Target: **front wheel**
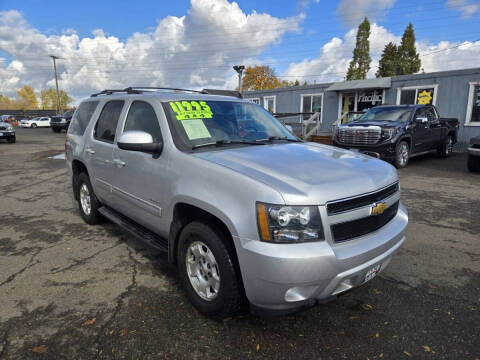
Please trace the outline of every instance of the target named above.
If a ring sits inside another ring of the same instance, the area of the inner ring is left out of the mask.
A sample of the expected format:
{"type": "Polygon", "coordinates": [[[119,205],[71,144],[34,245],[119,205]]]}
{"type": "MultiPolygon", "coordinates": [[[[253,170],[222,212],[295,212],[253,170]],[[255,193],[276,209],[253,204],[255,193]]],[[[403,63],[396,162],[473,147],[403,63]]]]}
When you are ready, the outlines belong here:
{"type": "Polygon", "coordinates": [[[233,247],[223,232],[213,225],[201,222],[193,222],[185,226],[180,235],[178,249],[178,261],[179,271],[183,286],[191,303],[201,312],[206,315],[222,319],[240,309],[244,300],[240,276],[233,247]]]}
{"type": "Polygon", "coordinates": [[[450,135],[447,136],[447,137],[440,146],[437,151],[439,156],[443,158],[445,158],[449,156],[452,153],[453,149],[453,142],[454,144],[453,137],[450,135]]]}
{"type": "Polygon", "coordinates": [[[407,164],[409,160],[410,152],[409,144],[405,141],[400,141],[397,145],[396,147],[394,165],[398,168],[404,168],[407,164]]]}
{"type": "Polygon", "coordinates": [[[16,141],[16,137],[11,137],[7,139],[8,143],[15,143],[16,141]]]}
{"type": "Polygon", "coordinates": [[[468,155],[468,159],[467,163],[468,169],[470,172],[480,172],[480,157],[476,156],[468,155]]]}
{"type": "Polygon", "coordinates": [[[52,127],[52,131],[56,133],[59,133],[61,129],[56,127],[52,127]]]}
{"type": "Polygon", "coordinates": [[[31,128],[36,128],[37,126],[37,124],[33,123],[32,125],[31,123],[31,128]]]}

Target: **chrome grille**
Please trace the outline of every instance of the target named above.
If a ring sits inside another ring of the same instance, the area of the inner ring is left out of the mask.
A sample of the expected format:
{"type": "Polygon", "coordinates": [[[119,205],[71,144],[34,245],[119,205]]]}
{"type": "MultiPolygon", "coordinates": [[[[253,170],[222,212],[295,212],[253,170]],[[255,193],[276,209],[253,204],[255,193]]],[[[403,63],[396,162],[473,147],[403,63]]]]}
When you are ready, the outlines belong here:
{"type": "Polygon", "coordinates": [[[342,143],[348,144],[363,145],[367,145],[374,144],[378,143],[381,137],[381,129],[378,127],[345,127],[343,128],[339,128],[338,133],[338,140],[342,143]]]}
{"type": "Polygon", "coordinates": [[[7,128],[3,126],[0,126],[0,130],[7,130],[7,128]]]}

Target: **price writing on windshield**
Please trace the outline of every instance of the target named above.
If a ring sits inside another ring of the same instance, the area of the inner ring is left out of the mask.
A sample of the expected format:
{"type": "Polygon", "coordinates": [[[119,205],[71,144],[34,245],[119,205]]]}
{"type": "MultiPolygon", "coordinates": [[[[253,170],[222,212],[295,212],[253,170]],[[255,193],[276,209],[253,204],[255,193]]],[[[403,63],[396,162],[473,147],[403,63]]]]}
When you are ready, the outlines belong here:
{"type": "Polygon", "coordinates": [[[173,101],[168,103],[172,109],[176,114],[177,121],[178,120],[201,119],[212,118],[213,114],[212,111],[205,101],[173,101]]]}

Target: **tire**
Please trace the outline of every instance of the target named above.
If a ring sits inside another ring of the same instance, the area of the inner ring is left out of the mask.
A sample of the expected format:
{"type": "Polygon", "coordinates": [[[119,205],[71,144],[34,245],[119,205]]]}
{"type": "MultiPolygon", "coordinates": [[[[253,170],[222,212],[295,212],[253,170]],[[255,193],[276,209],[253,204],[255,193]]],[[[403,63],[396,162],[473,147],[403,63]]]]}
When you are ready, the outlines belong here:
{"type": "Polygon", "coordinates": [[[10,143],[15,143],[16,141],[16,137],[11,137],[7,139],[7,142],[10,143]]]}
{"type": "Polygon", "coordinates": [[[395,155],[394,164],[396,168],[401,169],[399,168],[404,168],[408,163],[410,155],[410,151],[409,144],[405,141],[400,141],[397,145],[395,151],[395,155]]]}
{"type": "Polygon", "coordinates": [[[473,155],[468,155],[467,165],[470,172],[480,172],[480,157],[472,156],[473,155]]]}
{"type": "Polygon", "coordinates": [[[58,133],[62,130],[60,128],[52,127],[52,131],[56,133],[58,133]]]}
{"type": "Polygon", "coordinates": [[[448,135],[440,146],[437,151],[438,155],[443,158],[447,158],[451,153],[453,149],[453,137],[450,135],[448,135]]]}
{"type": "Polygon", "coordinates": [[[179,238],[177,261],[180,277],[190,302],[202,313],[215,318],[222,319],[240,310],[244,302],[244,296],[241,277],[233,247],[227,239],[225,234],[212,224],[200,222],[193,222],[186,225],[182,231],[179,238]],[[198,276],[190,276],[195,273],[198,276]]]}
{"type": "Polygon", "coordinates": [[[80,213],[85,222],[91,225],[94,225],[99,223],[101,219],[101,215],[98,211],[98,209],[101,205],[94,193],[88,176],[86,173],[82,173],[78,176],[76,192],[77,191],[76,197],[78,202],[79,208],[80,213]]]}
{"type": "Polygon", "coordinates": [[[33,123],[33,125],[32,123],[30,127],[33,128],[37,128],[37,124],[33,123]]]}

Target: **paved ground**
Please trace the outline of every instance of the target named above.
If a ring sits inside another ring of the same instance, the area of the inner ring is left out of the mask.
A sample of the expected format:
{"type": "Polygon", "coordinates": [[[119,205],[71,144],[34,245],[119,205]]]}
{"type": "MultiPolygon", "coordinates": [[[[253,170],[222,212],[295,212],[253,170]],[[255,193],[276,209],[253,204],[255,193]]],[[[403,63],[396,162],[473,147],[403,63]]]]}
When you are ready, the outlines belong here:
{"type": "Polygon", "coordinates": [[[197,313],[185,298],[174,269],[168,265],[165,255],[153,253],[110,224],[88,227],[81,219],[72,200],[63,160],[47,159],[62,151],[65,134],[54,134],[48,129],[19,129],[17,144],[0,143],[0,358],[12,359],[47,358],[64,359],[125,358],[206,359],[263,357],[284,359],[301,358],[395,359],[410,358],[480,359],[480,353],[480,220],[480,176],[466,172],[464,154],[455,154],[447,160],[429,156],[413,160],[407,169],[400,171],[403,200],[411,213],[407,242],[385,273],[361,288],[347,294],[337,301],[291,316],[267,319],[255,317],[245,313],[221,323],[210,320],[197,313]]]}

